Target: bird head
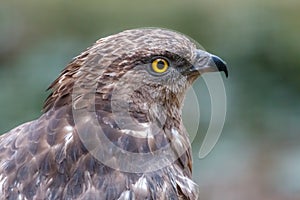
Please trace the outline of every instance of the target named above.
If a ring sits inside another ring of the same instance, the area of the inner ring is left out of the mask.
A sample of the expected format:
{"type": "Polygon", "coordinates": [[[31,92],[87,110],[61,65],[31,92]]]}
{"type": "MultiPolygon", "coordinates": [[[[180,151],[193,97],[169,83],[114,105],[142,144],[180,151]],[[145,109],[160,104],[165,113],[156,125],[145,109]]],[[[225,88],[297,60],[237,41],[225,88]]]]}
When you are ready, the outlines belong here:
{"type": "Polygon", "coordinates": [[[180,108],[186,92],[197,77],[206,72],[224,71],[227,77],[228,74],[225,62],[219,58],[203,50],[197,48],[197,44],[191,39],[179,33],[170,30],[153,28],[145,28],[129,30],[100,39],[94,45],[78,56],[71,62],[51,86],[53,92],[46,101],[44,109],[49,110],[50,108],[60,106],[71,103],[70,93],[78,93],[78,97],[72,99],[74,108],[80,108],[87,107],[92,103],[88,99],[88,94],[92,93],[96,93],[96,98],[101,106],[106,101],[113,102],[126,102],[126,110],[130,104],[135,105],[137,113],[143,110],[149,110],[151,106],[166,106],[172,108],[180,108]]]}

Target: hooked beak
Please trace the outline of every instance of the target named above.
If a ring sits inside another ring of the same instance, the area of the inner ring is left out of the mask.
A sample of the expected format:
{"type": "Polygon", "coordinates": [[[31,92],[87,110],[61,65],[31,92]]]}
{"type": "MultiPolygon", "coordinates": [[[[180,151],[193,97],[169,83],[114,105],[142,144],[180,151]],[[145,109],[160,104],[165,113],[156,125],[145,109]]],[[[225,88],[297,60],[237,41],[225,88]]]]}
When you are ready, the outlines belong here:
{"type": "Polygon", "coordinates": [[[196,52],[196,56],[195,61],[193,65],[189,70],[190,73],[194,73],[196,72],[200,74],[202,74],[208,72],[221,72],[221,71],[225,73],[226,77],[228,77],[228,72],[226,62],[224,61],[220,58],[219,57],[209,53],[201,50],[197,50],[196,52]]]}
{"type": "Polygon", "coordinates": [[[225,74],[226,78],[228,78],[228,73],[227,66],[226,62],[222,60],[222,59],[217,56],[213,55],[211,55],[212,65],[215,65],[217,67],[218,71],[222,72],[222,70],[225,74]]]}

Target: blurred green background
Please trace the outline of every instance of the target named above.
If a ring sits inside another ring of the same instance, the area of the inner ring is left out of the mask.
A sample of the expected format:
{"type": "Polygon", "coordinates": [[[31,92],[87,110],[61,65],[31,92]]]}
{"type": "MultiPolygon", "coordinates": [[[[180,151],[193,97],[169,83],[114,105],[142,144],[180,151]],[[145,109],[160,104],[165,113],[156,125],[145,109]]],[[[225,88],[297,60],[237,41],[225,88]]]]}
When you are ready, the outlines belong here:
{"type": "MultiPolygon", "coordinates": [[[[194,179],[200,186],[200,200],[251,200],[255,199],[266,200],[300,200],[300,53],[300,1],[296,0],[277,1],[265,0],[240,1],[236,0],[219,1],[215,0],[163,1],[140,1],[136,0],[126,1],[117,0],[97,1],[93,0],[81,1],[77,0],[51,1],[12,1],[2,0],[0,7],[0,131],[1,134],[20,124],[40,116],[43,102],[49,93],[44,91],[70,60],[99,38],[127,29],[142,27],[162,27],[176,30],[190,36],[200,43],[206,50],[219,56],[226,60],[230,68],[229,79],[224,80],[228,99],[226,124],[222,135],[214,150],[206,158],[201,160],[196,157],[210,116],[206,109],[201,113],[199,136],[193,141],[194,159],[194,179]]],[[[199,96],[201,102],[207,102],[207,95],[199,96]]],[[[201,92],[202,82],[198,81],[195,88],[199,87],[201,92]]],[[[200,111],[203,106],[200,102],[200,111]]]]}

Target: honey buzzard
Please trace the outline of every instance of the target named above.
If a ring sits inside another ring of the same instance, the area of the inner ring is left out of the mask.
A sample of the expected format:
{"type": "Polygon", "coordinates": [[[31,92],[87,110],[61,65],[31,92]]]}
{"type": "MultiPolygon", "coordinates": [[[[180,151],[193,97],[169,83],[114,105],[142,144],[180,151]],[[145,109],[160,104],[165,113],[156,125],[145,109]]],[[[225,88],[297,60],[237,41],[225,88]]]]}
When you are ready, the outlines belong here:
{"type": "Polygon", "coordinates": [[[195,79],[205,72],[223,71],[227,74],[226,64],[219,58],[203,50],[197,49],[197,45],[189,38],[179,33],[169,30],[154,28],[144,28],[124,31],[120,33],[100,39],[92,46],[71,61],[49,88],[53,91],[46,100],[41,117],[33,121],[25,123],[0,136],[0,199],[21,199],[131,199],[135,200],[146,199],[198,199],[198,186],[191,180],[192,174],[192,162],[190,141],[182,122],[181,111],[185,94],[195,79]]]}

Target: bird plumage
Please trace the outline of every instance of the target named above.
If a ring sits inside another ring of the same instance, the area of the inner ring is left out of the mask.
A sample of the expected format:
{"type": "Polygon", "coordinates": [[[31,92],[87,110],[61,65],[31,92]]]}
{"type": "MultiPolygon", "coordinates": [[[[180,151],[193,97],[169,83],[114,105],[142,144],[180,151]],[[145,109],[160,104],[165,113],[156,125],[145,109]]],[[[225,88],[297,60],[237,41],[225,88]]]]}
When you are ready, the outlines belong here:
{"type": "Polygon", "coordinates": [[[208,55],[203,50],[203,57],[200,61],[196,54],[196,45],[188,38],[178,33],[162,29],[136,29],[122,32],[99,40],[92,46],[71,61],[49,88],[52,92],[45,102],[43,115],[36,120],[20,125],[0,137],[0,197],[4,199],[198,199],[198,186],[191,180],[192,172],[192,165],[191,148],[187,133],[183,125],[181,117],[181,110],[186,90],[202,72],[189,72],[190,68],[208,59],[208,55]],[[150,66],[157,57],[167,60],[169,66],[166,72],[160,74],[153,71],[150,66]]]}

